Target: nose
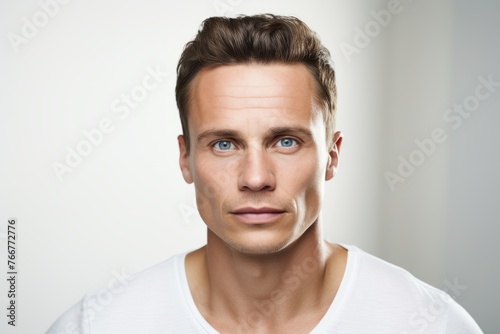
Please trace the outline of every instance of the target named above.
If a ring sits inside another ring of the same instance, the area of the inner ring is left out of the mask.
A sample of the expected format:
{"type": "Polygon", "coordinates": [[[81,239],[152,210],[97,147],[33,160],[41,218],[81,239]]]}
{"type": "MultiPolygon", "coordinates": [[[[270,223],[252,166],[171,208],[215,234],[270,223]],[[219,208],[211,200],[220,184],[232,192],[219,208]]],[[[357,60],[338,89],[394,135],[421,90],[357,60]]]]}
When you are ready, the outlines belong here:
{"type": "Polygon", "coordinates": [[[265,150],[259,149],[249,149],[245,154],[245,156],[242,162],[242,168],[238,180],[238,186],[240,191],[273,191],[276,186],[276,179],[274,173],[273,163],[271,158],[265,150]]]}

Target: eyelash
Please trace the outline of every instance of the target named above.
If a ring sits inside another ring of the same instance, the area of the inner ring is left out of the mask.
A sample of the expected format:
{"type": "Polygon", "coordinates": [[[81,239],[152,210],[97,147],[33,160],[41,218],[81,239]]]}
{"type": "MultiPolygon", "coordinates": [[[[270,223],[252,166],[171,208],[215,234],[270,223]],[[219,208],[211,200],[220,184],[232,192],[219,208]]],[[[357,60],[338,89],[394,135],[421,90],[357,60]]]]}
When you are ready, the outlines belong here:
{"type": "Polygon", "coordinates": [[[228,143],[233,146],[235,146],[233,142],[229,140],[220,140],[210,145],[213,147],[213,148],[219,151],[227,151],[230,149],[224,150],[219,148],[219,149],[215,147],[217,144],[224,143],[228,143]]]}
{"type": "Polygon", "coordinates": [[[295,143],[291,146],[278,146],[280,147],[287,148],[289,149],[294,147],[299,144],[299,141],[296,139],[289,137],[282,137],[284,138],[280,138],[276,143],[275,146],[280,142],[284,140],[290,140],[294,142],[295,143]]]}
{"type": "MultiPolygon", "coordinates": [[[[282,137],[277,140],[273,146],[275,146],[280,147],[286,149],[291,149],[300,144],[300,142],[298,139],[291,137],[282,137]],[[295,143],[291,146],[279,146],[276,144],[284,140],[290,140],[294,142],[295,143]]],[[[218,151],[222,151],[222,152],[226,151],[230,151],[230,150],[235,148],[236,146],[233,142],[232,140],[226,139],[224,140],[219,140],[210,144],[211,147],[218,151]],[[228,149],[223,150],[225,149],[216,148],[216,146],[221,143],[228,143],[232,146],[228,149]]]]}

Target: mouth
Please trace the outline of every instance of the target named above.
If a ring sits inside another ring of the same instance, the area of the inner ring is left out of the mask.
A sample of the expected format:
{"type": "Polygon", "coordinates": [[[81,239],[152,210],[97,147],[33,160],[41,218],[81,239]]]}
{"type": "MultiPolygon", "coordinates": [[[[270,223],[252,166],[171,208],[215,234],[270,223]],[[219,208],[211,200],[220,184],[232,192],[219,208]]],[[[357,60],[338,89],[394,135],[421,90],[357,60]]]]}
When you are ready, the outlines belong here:
{"type": "Polygon", "coordinates": [[[266,207],[257,208],[251,207],[245,207],[230,212],[231,216],[232,215],[242,222],[248,224],[263,224],[270,223],[274,221],[279,218],[287,212],[281,209],[266,207]]]}

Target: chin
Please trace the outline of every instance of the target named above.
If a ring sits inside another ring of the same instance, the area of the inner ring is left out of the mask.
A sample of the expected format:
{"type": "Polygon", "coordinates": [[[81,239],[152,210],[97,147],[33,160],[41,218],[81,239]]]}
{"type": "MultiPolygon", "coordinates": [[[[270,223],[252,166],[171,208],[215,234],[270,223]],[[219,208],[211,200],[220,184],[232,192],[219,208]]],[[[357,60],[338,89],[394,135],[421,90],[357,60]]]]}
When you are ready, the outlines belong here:
{"type": "Polygon", "coordinates": [[[228,246],[232,249],[244,254],[253,255],[260,255],[273,254],[278,252],[284,249],[292,242],[290,238],[286,238],[266,235],[267,236],[260,235],[256,235],[252,237],[245,236],[247,237],[241,239],[235,240],[233,239],[225,241],[228,246]]]}

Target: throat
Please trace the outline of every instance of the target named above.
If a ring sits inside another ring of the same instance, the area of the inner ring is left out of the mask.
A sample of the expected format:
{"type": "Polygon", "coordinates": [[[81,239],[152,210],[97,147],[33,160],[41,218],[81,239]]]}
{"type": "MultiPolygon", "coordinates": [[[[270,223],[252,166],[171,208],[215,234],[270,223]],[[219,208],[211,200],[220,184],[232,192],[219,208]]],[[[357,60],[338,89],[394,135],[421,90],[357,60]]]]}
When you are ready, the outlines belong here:
{"type": "Polygon", "coordinates": [[[279,331],[283,331],[283,324],[295,324],[291,331],[296,332],[298,327],[312,329],[321,319],[328,309],[334,298],[340,284],[345,267],[346,251],[339,246],[325,245],[323,252],[294,256],[287,254],[260,257],[250,256],[239,257],[234,255],[214,257],[206,246],[186,256],[186,273],[190,290],[194,301],[200,313],[210,325],[222,333],[233,332],[240,326],[248,326],[253,320],[248,317],[260,315],[263,321],[261,325],[269,329],[278,326],[279,331]]]}

